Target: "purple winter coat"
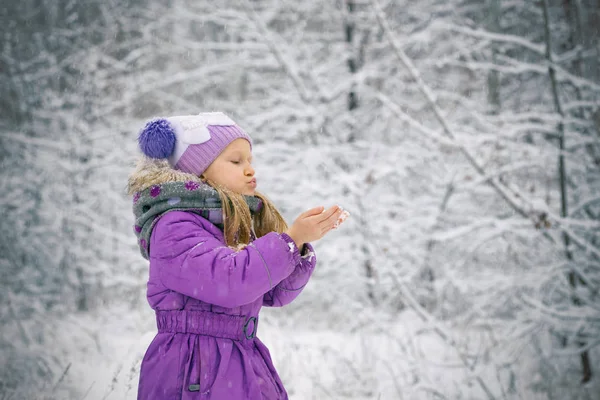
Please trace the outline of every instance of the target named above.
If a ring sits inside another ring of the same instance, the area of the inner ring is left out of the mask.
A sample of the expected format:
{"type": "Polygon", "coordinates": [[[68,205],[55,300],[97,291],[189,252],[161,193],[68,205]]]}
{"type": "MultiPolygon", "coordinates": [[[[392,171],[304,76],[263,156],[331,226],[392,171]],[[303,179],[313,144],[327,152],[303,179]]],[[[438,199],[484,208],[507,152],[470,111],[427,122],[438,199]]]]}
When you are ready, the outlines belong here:
{"type": "Polygon", "coordinates": [[[142,361],[137,399],[150,399],[275,400],[288,399],[287,393],[273,365],[268,349],[256,336],[259,312],[262,306],[283,306],[295,299],[307,283],[316,265],[314,250],[307,242],[302,255],[289,235],[273,232],[254,240],[244,249],[237,252],[226,246],[222,231],[206,219],[195,213],[183,211],[170,211],[158,218],[150,239],[150,266],[147,296],[150,305],[156,312],[158,332],[146,352],[142,361]]]}

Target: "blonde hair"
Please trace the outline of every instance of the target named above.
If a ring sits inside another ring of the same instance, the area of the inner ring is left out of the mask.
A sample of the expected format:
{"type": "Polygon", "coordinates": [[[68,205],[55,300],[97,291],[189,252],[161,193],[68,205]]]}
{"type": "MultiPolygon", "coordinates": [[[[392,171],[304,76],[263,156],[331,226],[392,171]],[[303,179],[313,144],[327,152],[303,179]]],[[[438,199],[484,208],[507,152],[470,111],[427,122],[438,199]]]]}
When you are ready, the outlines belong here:
{"type": "Polygon", "coordinates": [[[282,233],[288,229],[288,225],[274,205],[266,196],[257,192],[253,195],[262,201],[262,207],[255,213],[251,215],[249,207],[245,200],[244,195],[236,193],[220,185],[216,184],[212,181],[202,177],[204,182],[210,185],[216,190],[220,197],[223,215],[224,235],[227,246],[238,249],[244,248],[250,241],[253,227],[257,239],[271,232],[282,233]]]}

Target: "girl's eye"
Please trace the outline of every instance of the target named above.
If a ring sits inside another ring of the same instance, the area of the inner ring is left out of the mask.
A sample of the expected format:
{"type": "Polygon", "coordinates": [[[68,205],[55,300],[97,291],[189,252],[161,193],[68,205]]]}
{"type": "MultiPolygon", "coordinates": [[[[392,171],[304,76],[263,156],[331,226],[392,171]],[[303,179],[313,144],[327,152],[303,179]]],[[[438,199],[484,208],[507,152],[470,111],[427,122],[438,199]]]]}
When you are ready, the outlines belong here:
{"type": "Polygon", "coordinates": [[[241,162],[237,161],[230,161],[234,164],[238,164],[241,162]]]}

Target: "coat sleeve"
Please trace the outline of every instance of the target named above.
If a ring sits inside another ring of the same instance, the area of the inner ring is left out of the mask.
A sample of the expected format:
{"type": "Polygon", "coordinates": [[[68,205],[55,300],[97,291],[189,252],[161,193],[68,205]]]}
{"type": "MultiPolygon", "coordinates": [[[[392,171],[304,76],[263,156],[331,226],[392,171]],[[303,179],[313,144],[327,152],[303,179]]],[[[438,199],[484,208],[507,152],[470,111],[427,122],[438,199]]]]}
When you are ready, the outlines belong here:
{"type": "Polygon", "coordinates": [[[151,269],[156,268],[162,284],[169,289],[208,303],[228,308],[232,308],[251,303],[273,288],[294,271],[298,258],[282,235],[272,232],[252,242],[244,249],[237,251],[230,248],[206,229],[199,220],[201,217],[182,211],[172,211],[161,217],[154,228],[150,245],[150,257],[151,269]]]}
{"type": "Polygon", "coordinates": [[[283,233],[284,240],[292,243],[288,245],[294,248],[294,253],[299,255],[298,261],[292,274],[283,280],[277,285],[263,296],[263,306],[278,307],[284,306],[292,302],[302,291],[308,282],[316,266],[316,258],[313,247],[310,243],[305,243],[301,256],[297,247],[291,238],[283,233]]]}

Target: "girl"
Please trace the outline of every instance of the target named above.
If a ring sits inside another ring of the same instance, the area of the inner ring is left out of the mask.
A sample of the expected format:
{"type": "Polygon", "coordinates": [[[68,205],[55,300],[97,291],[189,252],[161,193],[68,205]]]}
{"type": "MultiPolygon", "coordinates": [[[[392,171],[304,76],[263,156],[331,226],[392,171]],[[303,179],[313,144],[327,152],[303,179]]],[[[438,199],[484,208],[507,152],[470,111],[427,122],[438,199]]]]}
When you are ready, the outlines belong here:
{"type": "Polygon", "coordinates": [[[128,191],[133,197],[136,235],[142,256],[150,261],[147,298],[156,315],[158,332],[142,359],[137,399],[222,399],[233,400],[288,399],[287,393],[273,365],[268,349],[256,336],[261,306],[283,306],[294,300],[306,285],[316,265],[314,250],[309,242],[318,240],[341,223],[347,215],[339,206],[313,208],[301,214],[289,228],[271,201],[255,191],[257,183],[252,165],[252,140],[246,133],[223,113],[204,113],[198,115],[173,117],[151,120],[141,131],[138,140],[143,156],[129,178],[128,191]]]}

